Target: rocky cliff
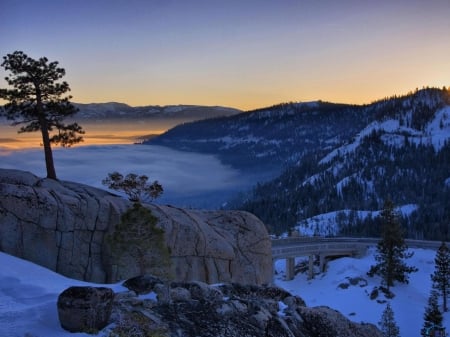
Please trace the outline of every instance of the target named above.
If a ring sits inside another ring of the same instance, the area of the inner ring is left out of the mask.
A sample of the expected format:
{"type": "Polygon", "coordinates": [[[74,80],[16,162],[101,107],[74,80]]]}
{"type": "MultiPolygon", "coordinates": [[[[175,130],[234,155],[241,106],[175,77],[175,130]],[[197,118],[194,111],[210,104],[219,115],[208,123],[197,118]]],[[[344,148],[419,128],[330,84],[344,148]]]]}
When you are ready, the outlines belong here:
{"type": "MultiPolygon", "coordinates": [[[[72,278],[100,283],[116,281],[116,275],[133,277],[136,269],[131,265],[121,270],[112,271],[113,262],[105,247],[105,234],[111,231],[131,204],[126,200],[103,190],[71,182],[42,179],[28,172],[14,170],[0,169],[0,250],[15,256],[26,259],[72,278]]],[[[166,243],[170,250],[176,281],[201,281],[209,283],[226,282],[236,282],[254,284],[270,283],[272,276],[271,244],[263,223],[250,213],[235,211],[196,211],[152,204],[147,206],[158,219],[158,226],[164,229],[166,243]]]]}

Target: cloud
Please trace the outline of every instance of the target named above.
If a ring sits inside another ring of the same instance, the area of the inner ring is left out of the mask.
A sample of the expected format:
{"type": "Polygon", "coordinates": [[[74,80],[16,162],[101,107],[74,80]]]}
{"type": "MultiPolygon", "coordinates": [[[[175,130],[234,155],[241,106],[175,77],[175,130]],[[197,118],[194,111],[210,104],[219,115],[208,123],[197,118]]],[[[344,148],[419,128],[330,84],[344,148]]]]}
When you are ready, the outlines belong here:
{"type": "MultiPolygon", "coordinates": [[[[66,149],[55,148],[53,152],[58,179],[78,182],[105,189],[101,182],[110,172],[117,171],[124,174],[131,173],[148,175],[150,181],[157,180],[164,186],[164,194],[161,202],[183,206],[188,205],[208,205],[204,200],[214,193],[216,206],[225,201],[231,192],[236,192],[249,185],[249,181],[242,177],[241,172],[224,165],[214,156],[177,151],[160,146],[138,145],[106,145],[102,146],[83,146],[66,149]]],[[[4,151],[0,149],[1,167],[28,171],[45,178],[46,174],[43,149],[32,149],[13,151],[4,151]]]]}

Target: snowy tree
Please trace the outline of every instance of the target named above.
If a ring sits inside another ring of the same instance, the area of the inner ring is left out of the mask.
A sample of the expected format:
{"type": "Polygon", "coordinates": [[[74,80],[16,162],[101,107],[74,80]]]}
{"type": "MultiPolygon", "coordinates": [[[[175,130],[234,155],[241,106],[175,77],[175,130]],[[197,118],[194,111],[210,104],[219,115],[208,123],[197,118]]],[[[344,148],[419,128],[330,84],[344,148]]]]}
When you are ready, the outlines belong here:
{"type": "Polygon", "coordinates": [[[399,328],[395,322],[394,313],[389,303],[388,303],[385,308],[382,314],[381,320],[379,323],[380,329],[382,333],[383,337],[400,337],[400,333],[399,328]]]}
{"type": "Polygon", "coordinates": [[[441,327],[443,319],[442,313],[440,311],[438,305],[438,295],[437,291],[433,289],[428,300],[428,304],[425,309],[424,318],[424,324],[420,334],[423,336],[430,336],[430,332],[433,328],[437,328],[441,327]]]}
{"type": "Polygon", "coordinates": [[[447,299],[449,294],[450,288],[450,250],[443,241],[436,254],[435,261],[435,270],[431,277],[433,283],[433,287],[443,299],[443,311],[446,312],[448,311],[447,304],[447,299]]]}
{"type": "Polygon", "coordinates": [[[387,287],[387,292],[389,292],[389,288],[394,285],[394,281],[405,283],[409,282],[408,274],[417,271],[417,268],[405,264],[404,259],[411,258],[414,252],[407,252],[408,248],[403,237],[403,232],[393,205],[392,201],[389,200],[385,202],[383,210],[381,213],[382,223],[382,237],[377,246],[377,252],[375,256],[377,264],[371,267],[368,273],[369,276],[378,275],[382,277],[382,285],[387,287]]]}

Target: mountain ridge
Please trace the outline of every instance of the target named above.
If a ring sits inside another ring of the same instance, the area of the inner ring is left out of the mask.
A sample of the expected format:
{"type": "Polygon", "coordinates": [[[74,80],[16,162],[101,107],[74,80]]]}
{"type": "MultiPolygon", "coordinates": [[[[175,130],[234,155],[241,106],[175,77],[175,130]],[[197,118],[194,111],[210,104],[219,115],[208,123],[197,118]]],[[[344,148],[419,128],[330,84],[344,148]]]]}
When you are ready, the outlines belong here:
{"type": "Polygon", "coordinates": [[[241,112],[241,110],[229,107],[215,106],[191,105],[171,105],[161,106],[157,105],[137,106],[133,107],[124,103],[114,102],[108,102],[104,103],[73,103],[79,110],[74,118],[79,119],[93,119],[112,118],[116,119],[155,118],[186,118],[190,120],[228,116],[241,112]]]}
{"type": "MultiPolygon", "coordinates": [[[[410,238],[432,238],[447,237],[450,229],[450,190],[447,183],[450,177],[450,93],[447,89],[425,88],[405,95],[386,98],[367,105],[337,104],[319,101],[312,104],[287,103],[217,119],[187,123],[174,128],[146,143],[172,147],[182,150],[215,154],[225,163],[245,172],[261,172],[261,176],[266,178],[251,191],[244,193],[229,203],[228,207],[242,209],[255,213],[275,233],[280,233],[303,223],[308,219],[321,214],[348,209],[356,211],[376,211],[382,209],[383,200],[390,198],[399,206],[412,204],[417,205],[417,209],[401,219],[410,238]]],[[[357,219],[352,222],[342,216],[341,226],[344,234],[377,235],[373,219],[357,219]]]]}

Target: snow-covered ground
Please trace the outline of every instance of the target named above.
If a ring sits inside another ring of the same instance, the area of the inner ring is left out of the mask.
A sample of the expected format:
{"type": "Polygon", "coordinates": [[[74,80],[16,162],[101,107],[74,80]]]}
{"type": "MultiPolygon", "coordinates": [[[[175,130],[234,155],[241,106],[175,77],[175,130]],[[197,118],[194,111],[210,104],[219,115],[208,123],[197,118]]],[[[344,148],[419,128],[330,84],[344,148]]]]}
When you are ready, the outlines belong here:
{"type": "MultiPolygon", "coordinates": [[[[284,281],[285,260],[278,260],[275,265],[276,272],[275,284],[303,298],[308,306],[329,306],[339,311],[351,320],[357,322],[366,322],[378,324],[386,304],[379,303],[375,300],[370,300],[369,295],[374,288],[380,285],[380,277],[369,277],[365,274],[375,262],[374,256],[375,248],[372,248],[365,257],[360,259],[347,257],[338,259],[330,262],[325,273],[315,275],[314,279],[308,280],[306,274],[297,274],[293,281],[284,281]],[[350,285],[350,278],[356,279],[361,278],[365,280],[359,282],[355,285],[350,285]]],[[[413,257],[405,262],[409,265],[414,265],[420,269],[417,273],[410,274],[410,284],[397,284],[391,289],[395,295],[393,299],[387,300],[381,292],[377,300],[389,301],[394,311],[395,319],[400,329],[401,336],[408,337],[420,337],[420,330],[423,324],[423,316],[431,288],[431,281],[430,276],[434,271],[434,260],[436,252],[432,250],[418,249],[410,249],[415,252],[413,257]]],[[[446,312],[444,322],[447,332],[450,332],[450,314],[446,312]]]]}
{"type": "MultiPolygon", "coordinates": [[[[352,216],[352,213],[357,219],[364,220],[369,216],[375,218],[380,215],[381,211],[377,210],[378,211],[355,210],[346,209],[320,214],[306,219],[297,224],[294,228],[300,236],[311,236],[315,235],[326,236],[335,236],[339,234],[338,219],[340,215],[345,215],[347,218],[352,216]]],[[[410,216],[412,212],[416,210],[418,206],[415,204],[407,204],[396,207],[396,212],[404,216],[410,216]]],[[[286,233],[281,236],[286,238],[287,234],[286,233]]]]}
{"type": "MultiPolygon", "coordinates": [[[[92,335],[68,333],[59,326],[56,304],[58,295],[69,286],[78,285],[94,285],[88,283],[69,279],[44,268],[0,252],[0,337],[86,337],[92,335]]],[[[310,307],[324,305],[337,309],[353,321],[378,323],[385,305],[369,299],[368,295],[373,288],[379,285],[379,279],[366,277],[366,273],[374,262],[373,251],[369,251],[366,257],[360,259],[343,258],[330,262],[325,273],[316,275],[314,279],[308,280],[306,274],[298,274],[293,281],[283,281],[284,261],[280,260],[276,263],[277,274],[275,280],[277,285],[303,298],[310,307]],[[350,278],[359,277],[367,280],[367,285],[362,287],[358,284],[344,289],[338,285],[348,283],[350,278]]],[[[414,249],[414,257],[407,262],[419,267],[419,272],[412,274],[408,285],[397,285],[392,289],[396,296],[390,301],[402,336],[409,337],[420,337],[420,330],[423,323],[423,315],[431,286],[430,275],[434,270],[435,250],[414,249]]],[[[450,313],[446,313],[444,323],[448,331],[450,331],[450,313]]],[[[126,290],[119,284],[109,285],[116,292],[126,290]]],[[[381,294],[378,299],[385,299],[381,294]]]]}

